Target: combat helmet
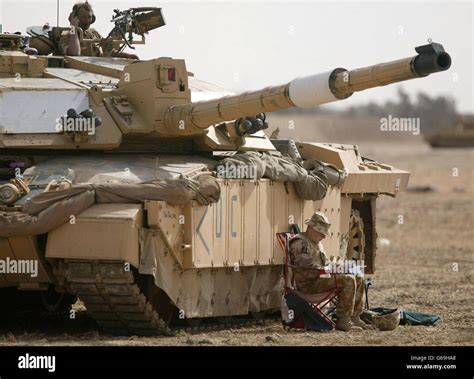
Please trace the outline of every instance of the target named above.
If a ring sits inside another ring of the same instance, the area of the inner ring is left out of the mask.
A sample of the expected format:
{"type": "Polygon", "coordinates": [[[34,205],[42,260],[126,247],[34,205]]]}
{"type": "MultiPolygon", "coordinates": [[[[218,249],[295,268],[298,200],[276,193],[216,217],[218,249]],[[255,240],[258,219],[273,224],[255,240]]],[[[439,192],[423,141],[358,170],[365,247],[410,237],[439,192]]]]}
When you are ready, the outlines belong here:
{"type": "Polygon", "coordinates": [[[305,224],[327,237],[329,234],[329,228],[331,224],[328,218],[324,213],[320,212],[315,212],[310,219],[305,219],[305,224]]]}

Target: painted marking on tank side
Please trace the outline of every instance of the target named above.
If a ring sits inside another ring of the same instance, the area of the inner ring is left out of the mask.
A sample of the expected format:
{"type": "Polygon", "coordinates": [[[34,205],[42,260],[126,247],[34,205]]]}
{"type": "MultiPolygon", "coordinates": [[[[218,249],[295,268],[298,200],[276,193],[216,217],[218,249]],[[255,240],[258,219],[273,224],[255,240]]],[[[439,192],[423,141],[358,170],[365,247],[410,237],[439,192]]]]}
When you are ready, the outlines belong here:
{"type": "Polygon", "coordinates": [[[216,209],[216,236],[217,238],[221,238],[222,236],[222,215],[223,209],[222,200],[220,199],[216,205],[216,207],[217,209],[218,207],[218,213],[216,209]]]}
{"type": "Polygon", "coordinates": [[[205,210],[197,227],[197,231],[196,229],[197,234],[200,238],[205,248],[208,255],[210,255],[210,252],[208,247],[206,243],[203,235],[201,234],[200,229],[203,223],[209,209],[209,206],[207,206],[206,205],[205,210]]]}
{"type": "Polygon", "coordinates": [[[235,195],[234,194],[231,198],[231,236],[233,237],[237,237],[237,233],[238,232],[234,231],[234,211],[233,213],[234,207],[234,203],[237,202],[237,196],[235,195]]]}

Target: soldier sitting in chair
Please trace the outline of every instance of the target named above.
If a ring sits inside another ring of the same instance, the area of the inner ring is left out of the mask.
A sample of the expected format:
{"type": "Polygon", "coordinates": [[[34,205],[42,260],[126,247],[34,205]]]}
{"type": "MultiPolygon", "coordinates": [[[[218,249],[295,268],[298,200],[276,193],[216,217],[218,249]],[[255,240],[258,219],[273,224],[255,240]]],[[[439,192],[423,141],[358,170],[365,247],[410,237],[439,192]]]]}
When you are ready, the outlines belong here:
{"type": "Polygon", "coordinates": [[[315,212],[311,218],[305,221],[307,228],[306,232],[301,233],[295,236],[290,242],[289,254],[292,267],[299,267],[294,269],[294,277],[298,291],[309,294],[319,293],[327,291],[335,287],[335,280],[339,291],[339,302],[336,309],[337,320],[336,325],[336,329],[344,331],[348,331],[352,329],[371,329],[371,326],[360,319],[360,315],[363,309],[364,295],[364,286],[362,277],[349,274],[338,274],[328,278],[319,276],[319,269],[323,270],[329,262],[321,242],[328,234],[330,223],[326,215],[320,212],[315,212]]]}

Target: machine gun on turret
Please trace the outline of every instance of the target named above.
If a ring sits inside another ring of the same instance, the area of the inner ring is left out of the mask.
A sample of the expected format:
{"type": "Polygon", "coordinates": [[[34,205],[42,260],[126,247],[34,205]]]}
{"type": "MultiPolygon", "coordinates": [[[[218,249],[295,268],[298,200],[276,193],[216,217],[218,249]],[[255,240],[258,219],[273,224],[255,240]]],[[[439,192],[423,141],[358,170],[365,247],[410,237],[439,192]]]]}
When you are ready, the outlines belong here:
{"type": "Polygon", "coordinates": [[[137,8],[131,8],[122,11],[118,9],[114,9],[114,15],[110,21],[114,23],[114,27],[110,32],[107,37],[100,42],[105,54],[106,55],[119,54],[126,47],[136,49],[132,45],[145,43],[145,35],[151,30],[164,26],[165,22],[160,8],[150,7],[139,7],[137,8]],[[142,40],[134,40],[134,35],[140,35],[142,40]]]}

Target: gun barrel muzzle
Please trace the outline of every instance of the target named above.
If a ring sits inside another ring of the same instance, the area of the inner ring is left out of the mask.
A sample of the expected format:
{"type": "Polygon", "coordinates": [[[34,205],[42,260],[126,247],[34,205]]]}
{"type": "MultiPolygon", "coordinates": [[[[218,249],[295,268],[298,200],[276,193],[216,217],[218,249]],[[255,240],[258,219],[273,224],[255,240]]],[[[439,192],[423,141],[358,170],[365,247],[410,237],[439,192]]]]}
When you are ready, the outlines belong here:
{"type": "Polygon", "coordinates": [[[420,77],[426,76],[432,73],[443,71],[449,69],[451,65],[451,58],[449,54],[445,52],[441,44],[433,43],[428,45],[417,47],[416,51],[420,54],[414,58],[413,66],[415,71],[418,75],[420,77]]]}

